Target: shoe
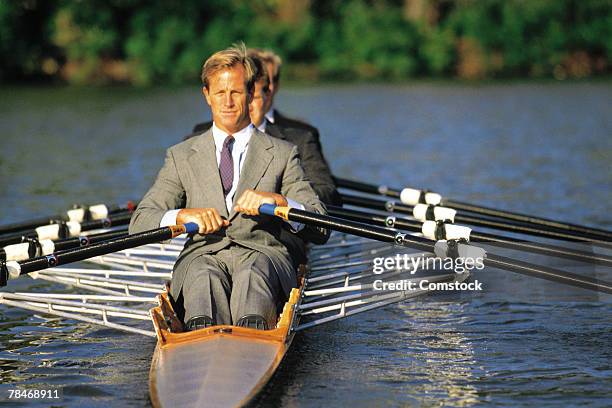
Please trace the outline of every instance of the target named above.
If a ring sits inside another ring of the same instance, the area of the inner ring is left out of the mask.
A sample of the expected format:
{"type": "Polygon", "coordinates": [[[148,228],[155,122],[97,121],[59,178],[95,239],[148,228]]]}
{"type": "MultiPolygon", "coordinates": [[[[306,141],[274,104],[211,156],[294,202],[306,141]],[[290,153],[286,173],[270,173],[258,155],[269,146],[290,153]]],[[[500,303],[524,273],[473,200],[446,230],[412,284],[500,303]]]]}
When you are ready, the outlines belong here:
{"type": "Polygon", "coordinates": [[[246,315],[242,317],[237,321],[236,326],[256,329],[261,330],[269,330],[268,324],[266,320],[260,315],[250,314],[251,315],[246,315]]]}
{"type": "Polygon", "coordinates": [[[185,324],[185,329],[188,331],[192,331],[213,326],[215,325],[213,319],[208,316],[202,315],[200,316],[196,316],[188,320],[185,324]]]}

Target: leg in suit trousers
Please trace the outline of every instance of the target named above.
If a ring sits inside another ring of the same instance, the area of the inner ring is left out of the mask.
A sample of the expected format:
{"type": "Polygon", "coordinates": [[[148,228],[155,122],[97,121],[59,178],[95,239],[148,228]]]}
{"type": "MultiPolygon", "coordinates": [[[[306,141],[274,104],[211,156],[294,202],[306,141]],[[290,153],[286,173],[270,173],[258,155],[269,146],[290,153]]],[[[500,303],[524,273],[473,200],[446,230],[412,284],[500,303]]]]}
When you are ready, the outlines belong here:
{"type": "Polygon", "coordinates": [[[232,246],[231,251],[233,267],[231,272],[232,276],[232,290],[230,300],[230,308],[234,325],[243,316],[251,314],[260,315],[267,321],[270,328],[274,327],[276,323],[278,302],[284,298],[280,281],[273,262],[265,255],[257,251],[238,246],[232,246]]]}
{"type": "Polygon", "coordinates": [[[229,299],[231,292],[231,279],[228,266],[216,255],[203,255],[194,259],[188,267],[184,282],[182,288],[183,302],[185,311],[184,321],[186,322],[193,317],[205,315],[214,319],[217,324],[231,324],[231,317],[229,303],[229,299]]]}
{"type": "Polygon", "coordinates": [[[244,315],[255,314],[264,317],[268,322],[269,327],[275,327],[278,305],[284,298],[280,281],[273,262],[265,255],[256,251],[236,245],[231,246],[213,255],[203,255],[194,259],[188,268],[182,290],[184,301],[185,314],[184,321],[197,316],[205,315],[213,318],[217,324],[234,324],[244,315]]]}

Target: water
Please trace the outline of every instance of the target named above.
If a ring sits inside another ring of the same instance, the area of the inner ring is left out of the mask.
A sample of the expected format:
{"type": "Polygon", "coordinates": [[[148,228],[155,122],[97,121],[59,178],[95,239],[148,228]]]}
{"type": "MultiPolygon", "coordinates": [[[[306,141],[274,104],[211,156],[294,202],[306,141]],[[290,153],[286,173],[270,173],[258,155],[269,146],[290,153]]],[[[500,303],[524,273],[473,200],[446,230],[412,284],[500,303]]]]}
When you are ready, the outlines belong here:
{"type": "MultiPolygon", "coordinates": [[[[297,337],[292,352],[254,405],[259,406],[548,406],[610,406],[612,402],[612,304],[610,298],[529,278],[491,270],[477,276],[485,285],[485,292],[439,295],[420,301],[388,308],[310,330],[297,337]]],[[[309,120],[320,128],[324,149],[335,174],[364,181],[429,188],[453,198],[611,229],[612,143],[612,86],[608,84],[523,84],[472,86],[426,84],[395,86],[328,86],[282,90],[278,103],[286,113],[309,120]]],[[[164,150],[187,134],[194,123],[208,119],[208,113],[198,89],[4,89],[0,90],[0,224],[58,212],[74,203],[118,203],[141,197],[162,164],[164,150]]],[[[15,386],[64,386],[63,406],[148,406],[147,379],[154,340],[82,324],[33,316],[25,311],[0,308],[0,392],[15,386]]],[[[53,289],[53,285],[25,280],[11,282],[11,290],[53,289]]],[[[609,269],[591,268],[591,272],[612,280],[609,269]]]]}

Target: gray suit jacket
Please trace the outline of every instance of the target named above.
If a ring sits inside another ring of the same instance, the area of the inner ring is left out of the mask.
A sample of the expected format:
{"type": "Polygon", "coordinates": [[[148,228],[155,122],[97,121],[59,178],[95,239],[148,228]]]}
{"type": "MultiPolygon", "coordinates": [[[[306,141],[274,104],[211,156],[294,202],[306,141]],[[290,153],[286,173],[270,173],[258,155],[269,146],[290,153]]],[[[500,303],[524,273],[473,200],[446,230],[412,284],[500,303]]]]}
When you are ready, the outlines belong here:
{"type": "MultiPolygon", "coordinates": [[[[284,221],[263,215],[255,217],[248,216],[232,211],[228,214],[223,195],[212,134],[211,130],[168,148],[165,162],[153,185],[140,202],[131,219],[130,233],[158,228],[165,211],[180,208],[216,208],[222,216],[228,219],[232,225],[213,234],[205,235],[196,234],[188,240],[175,265],[170,294],[177,300],[190,262],[200,255],[214,253],[234,243],[256,250],[268,256],[274,264],[286,294],[296,285],[295,271],[286,248],[279,239],[284,221]]],[[[251,138],[235,196],[236,200],[247,188],[279,193],[304,205],[307,211],[325,213],[325,209],[304,175],[296,147],[290,143],[273,138],[255,129],[251,138]]],[[[327,230],[307,226],[303,233],[308,235],[309,240],[316,243],[324,243],[330,235],[327,230]]]]}
{"type": "MultiPolygon", "coordinates": [[[[322,147],[319,138],[319,133],[316,128],[295,120],[291,120],[277,113],[275,116],[278,120],[273,124],[268,122],[266,126],[266,133],[274,137],[287,141],[296,145],[300,154],[305,173],[322,202],[326,204],[341,205],[341,199],[331,175],[331,171],[322,151],[322,147]]],[[[194,137],[212,127],[212,121],[197,124],[194,126],[193,133],[185,137],[184,140],[194,137]]]]}

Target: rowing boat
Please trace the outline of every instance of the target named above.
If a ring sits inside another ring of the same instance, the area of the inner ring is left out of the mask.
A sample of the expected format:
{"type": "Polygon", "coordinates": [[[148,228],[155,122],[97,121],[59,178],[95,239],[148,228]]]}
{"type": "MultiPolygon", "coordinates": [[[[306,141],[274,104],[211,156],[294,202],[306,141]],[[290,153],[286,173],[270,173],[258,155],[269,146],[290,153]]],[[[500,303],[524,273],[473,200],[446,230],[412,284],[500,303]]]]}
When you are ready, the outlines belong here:
{"type": "MultiPolygon", "coordinates": [[[[220,325],[191,332],[183,332],[181,323],[176,316],[166,290],[157,297],[159,305],[150,311],[158,340],[151,366],[149,383],[151,400],[154,406],[167,407],[217,407],[242,406],[252,399],[266,384],[275,372],[290,347],[296,332],[315,325],[328,322],[371,307],[388,304],[406,299],[406,294],[379,295],[371,288],[372,284],[355,285],[355,282],[368,278],[368,269],[373,254],[389,253],[389,247],[367,245],[362,241],[336,240],[318,250],[317,262],[312,262],[310,268],[315,274],[305,277],[306,267],[302,270],[299,287],[293,289],[274,329],[265,331],[226,325],[220,325]],[[316,315],[327,314],[327,317],[300,325],[300,316],[316,315]],[[351,263],[338,262],[351,258],[351,263]]],[[[411,276],[413,280],[424,279],[431,281],[465,280],[469,274],[434,273],[430,271],[427,278],[411,276]]],[[[423,294],[427,291],[421,291],[411,296],[423,294]]],[[[396,276],[401,276],[402,272],[396,271],[396,276]]]]}
{"type": "MultiPolygon", "coordinates": [[[[147,336],[156,336],[157,342],[150,369],[149,384],[151,403],[157,407],[216,407],[243,406],[259,393],[274,374],[289,349],[296,334],[305,329],[421,295],[428,291],[381,293],[373,289],[371,279],[371,257],[394,253],[398,250],[384,243],[358,239],[341,234],[334,234],[327,245],[312,248],[309,265],[299,271],[300,285],[292,291],[275,328],[265,331],[226,325],[221,325],[186,333],[177,318],[167,291],[167,283],[173,265],[185,240],[180,237],[167,244],[153,244],[94,257],[72,267],[49,269],[30,274],[31,278],[69,285],[88,292],[83,294],[1,293],[0,303],[33,311],[87,322],[147,336]],[[147,309],[154,330],[146,330],[130,322],[146,320],[147,309]]],[[[382,277],[391,280],[406,277],[414,280],[421,279],[423,275],[411,275],[409,271],[388,271],[382,277]]],[[[468,275],[430,273],[427,280],[465,280],[468,275]]]]}
{"type": "Polygon", "coordinates": [[[151,401],[155,407],[185,407],[208,406],[214,407],[243,406],[256,395],[272,376],[288,350],[295,335],[290,329],[297,325],[299,316],[296,312],[301,298],[301,292],[304,287],[302,278],[301,287],[293,289],[285,305],[275,328],[266,331],[227,325],[220,325],[189,332],[182,331],[182,324],[175,315],[167,291],[157,296],[159,305],[150,311],[157,338],[157,344],[151,365],[149,384],[151,401]]]}
{"type": "MultiPolygon", "coordinates": [[[[76,240],[76,244],[88,246],[29,259],[34,246],[38,255],[45,245],[33,240],[13,252],[25,257],[23,261],[0,262],[3,280],[10,268],[11,277],[27,274],[32,278],[61,284],[81,290],[86,293],[0,293],[0,304],[23,308],[41,314],[49,314],[156,338],[157,342],[151,364],[149,382],[151,402],[157,407],[243,406],[260,392],[277,370],[297,334],[305,329],[421,296],[432,290],[418,287],[418,282],[463,282],[471,275],[467,272],[393,267],[373,275],[373,259],[401,255],[425,259],[476,252],[484,256],[484,251],[472,246],[465,240],[442,236],[448,232],[445,225],[436,220],[435,243],[418,234],[407,234],[400,230],[414,227],[409,221],[399,218],[338,209],[334,210],[342,219],[293,210],[261,207],[261,213],[336,230],[326,245],[310,248],[309,265],[298,270],[299,282],[292,291],[274,328],[267,331],[224,325],[186,332],[177,317],[168,293],[168,283],[174,265],[185,243],[185,236],[176,236],[190,228],[174,226],[126,237],[119,226],[112,226],[108,219],[101,223],[102,229],[92,229],[76,240]],[[375,279],[387,282],[413,282],[417,288],[382,292],[376,288],[375,279]],[[60,267],[64,262],[82,261],[71,267],[60,267]],[[144,321],[152,322],[152,329],[143,327],[144,321]],[[173,236],[171,243],[158,243],[173,236]],[[371,226],[380,221],[385,227],[371,226]],[[366,225],[353,220],[368,221],[366,225]]],[[[486,265],[611,294],[612,284],[492,254],[486,254],[486,265]]],[[[610,266],[612,259],[603,255],[595,256],[567,249],[566,257],[610,266]]],[[[521,248],[551,255],[560,253],[557,247],[521,243],[521,248]]],[[[473,238],[495,238],[508,245],[519,245],[508,238],[479,234],[473,238]]],[[[605,245],[609,241],[602,231],[590,231],[599,236],[605,245]]],[[[69,239],[51,245],[59,246],[75,243],[69,239]]],[[[401,209],[400,205],[393,205],[391,209],[401,209]]]]}

